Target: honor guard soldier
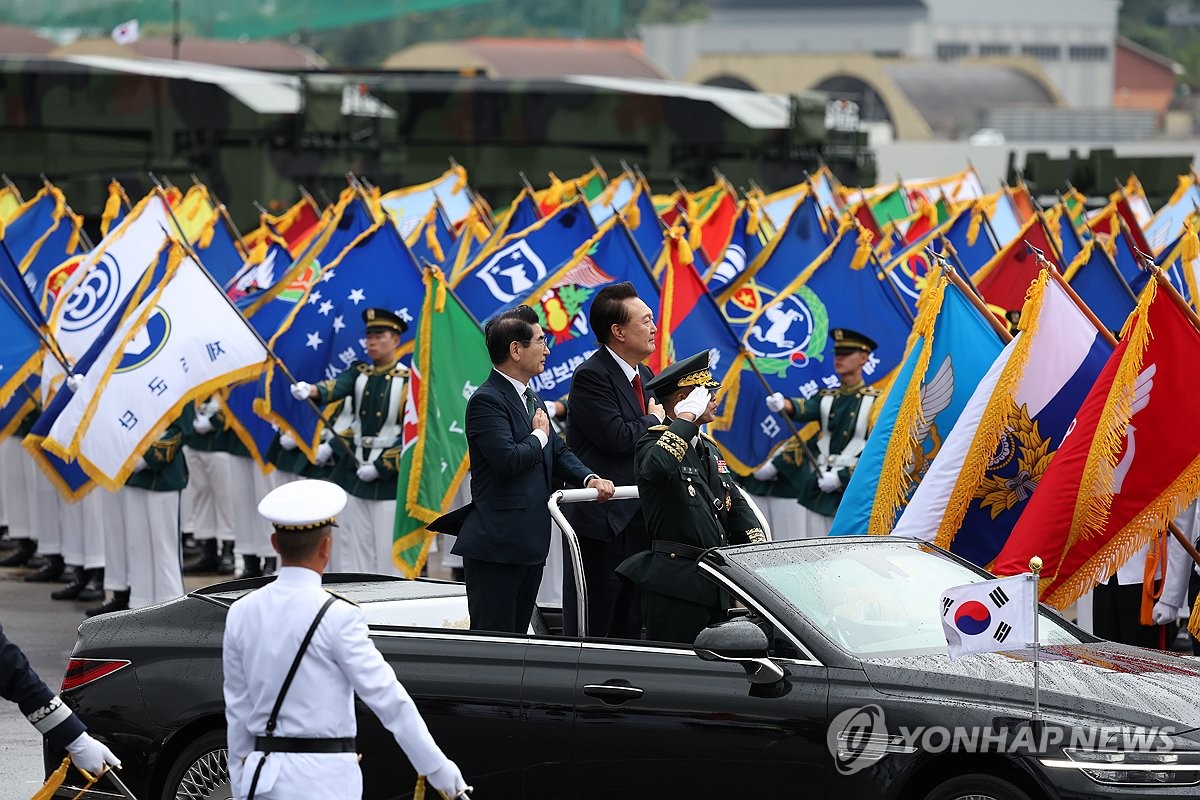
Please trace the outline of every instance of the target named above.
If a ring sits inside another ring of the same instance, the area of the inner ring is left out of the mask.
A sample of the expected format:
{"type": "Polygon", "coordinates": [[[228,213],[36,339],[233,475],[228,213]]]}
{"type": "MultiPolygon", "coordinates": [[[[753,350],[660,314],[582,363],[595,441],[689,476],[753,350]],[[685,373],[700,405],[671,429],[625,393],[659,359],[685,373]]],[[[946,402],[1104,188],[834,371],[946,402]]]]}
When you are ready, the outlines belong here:
{"type": "Polygon", "coordinates": [[[223,645],[224,683],[231,788],[237,800],[329,800],[356,800],[362,796],[362,778],[356,753],[355,694],[393,735],[413,766],[436,789],[452,799],[469,790],[457,766],[444,755],[431,736],[415,704],[370,639],[365,615],[357,605],[323,590],[320,577],[329,560],[336,517],[347,504],[347,493],[333,482],[300,479],[272,490],[260,503],[257,510],[275,527],[270,540],[282,563],[276,580],[236,601],[228,612],[223,645]]]}
{"type": "Polygon", "coordinates": [[[779,391],[767,397],[766,403],[770,410],[790,416],[798,426],[816,421],[820,426],[814,458],[810,447],[804,458],[791,462],[778,458],[754,474],[759,480],[777,480],[784,471],[790,472],[785,477],[797,486],[798,501],[806,510],[799,520],[798,530],[773,530],[776,539],[792,539],[824,536],[828,534],[845,488],[864,448],[870,429],[870,415],[879,393],[865,386],[861,370],[878,344],[864,334],[845,328],[835,328],[830,331],[834,341],[834,369],[841,382],[840,388],[824,390],[812,398],[785,398],[779,391]]]}
{"type": "Polygon", "coordinates": [[[393,535],[404,406],[408,369],[399,363],[397,353],[401,337],[408,325],[396,314],[383,308],[368,308],[362,314],[366,327],[366,350],[371,363],[356,362],[336,378],[313,385],[303,382],[291,385],[292,395],[301,400],[310,398],[324,405],[344,398],[346,406],[341,414],[349,417],[353,456],[339,451],[331,478],[348,492],[350,497],[343,520],[346,540],[339,545],[333,564],[335,571],[397,573],[392,558],[393,535]]]}
{"type": "Polygon", "coordinates": [[[57,695],[53,694],[33,669],[23,652],[0,630],[0,696],[11,702],[17,703],[22,713],[52,748],[68,751],[76,766],[95,776],[108,766],[120,768],[121,762],[107,747],[86,733],[85,726],[57,695]]]}
{"type": "Polygon", "coordinates": [[[734,481],[713,440],[699,431],[699,426],[712,421],[716,412],[715,389],[719,386],[709,371],[709,352],[705,351],[669,366],[645,385],[661,399],[669,424],[652,426],[635,447],[635,469],[642,510],[652,542],[651,549],[629,557],[619,566],[617,571],[642,587],[647,639],[690,644],[704,627],[718,621],[726,603],[719,588],[697,571],[697,560],[706,549],[731,544],[766,541],[760,523],[734,481]]]}

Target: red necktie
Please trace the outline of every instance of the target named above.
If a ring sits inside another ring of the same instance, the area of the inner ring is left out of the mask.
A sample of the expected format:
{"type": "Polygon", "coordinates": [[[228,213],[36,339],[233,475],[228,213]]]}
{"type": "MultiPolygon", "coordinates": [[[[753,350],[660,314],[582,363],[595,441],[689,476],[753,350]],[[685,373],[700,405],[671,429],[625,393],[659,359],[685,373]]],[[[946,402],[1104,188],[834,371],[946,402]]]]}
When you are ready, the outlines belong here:
{"type": "Polygon", "coordinates": [[[646,407],[642,381],[639,373],[635,373],[632,382],[632,387],[637,398],[639,407],[645,415],[646,411],[646,407]]]}

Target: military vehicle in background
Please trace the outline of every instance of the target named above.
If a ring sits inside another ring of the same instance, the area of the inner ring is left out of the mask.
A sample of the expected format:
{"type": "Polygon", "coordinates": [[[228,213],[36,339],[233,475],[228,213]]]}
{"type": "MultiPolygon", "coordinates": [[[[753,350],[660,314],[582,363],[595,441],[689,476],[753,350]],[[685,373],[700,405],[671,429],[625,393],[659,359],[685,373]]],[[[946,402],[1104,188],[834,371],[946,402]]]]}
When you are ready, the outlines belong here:
{"type": "Polygon", "coordinates": [[[1133,155],[1117,156],[1112,148],[1093,148],[1085,156],[1072,148],[1066,157],[1056,158],[1043,151],[1028,150],[1024,155],[1024,168],[1018,171],[1015,153],[1010,153],[1007,180],[1013,185],[1018,177],[1024,180],[1034,194],[1047,198],[1072,186],[1099,204],[1132,175],[1137,176],[1152,208],[1158,208],[1169,199],[1177,187],[1179,176],[1187,174],[1192,167],[1193,157],[1190,152],[1179,155],[1133,155]]]}
{"type": "Polygon", "coordinates": [[[23,190],[36,188],[44,174],[62,188],[78,214],[99,216],[109,178],[120,179],[131,195],[149,189],[151,172],[184,184],[195,174],[227,205],[240,225],[255,220],[253,203],[292,202],[301,184],[316,195],[337,195],[350,171],[388,189],[436,178],[452,157],[467,168],[473,188],[495,202],[506,203],[521,187],[520,172],[543,184],[546,171],[572,177],[589,169],[593,157],[614,174],[622,161],[639,166],[657,191],[674,191],[676,179],[693,189],[711,182],[714,167],[737,185],[774,189],[799,182],[823,160],[848,184],[870,184],[875,174],[862,134],[825,131],[825,96],[813,93],[785,96],[644,80],[567,76],[557,81],[385,73],[268,73],[183,62],[77,56],[63,59],[0,59],[0,168],[23,190]]]}

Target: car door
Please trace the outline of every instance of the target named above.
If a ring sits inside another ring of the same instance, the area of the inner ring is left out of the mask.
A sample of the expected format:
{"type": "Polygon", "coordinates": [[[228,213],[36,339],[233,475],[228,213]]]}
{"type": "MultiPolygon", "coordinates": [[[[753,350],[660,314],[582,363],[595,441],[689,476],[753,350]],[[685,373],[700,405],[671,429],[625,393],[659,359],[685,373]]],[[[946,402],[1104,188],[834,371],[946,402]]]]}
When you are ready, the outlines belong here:
{"type": "Polygon", "coordinates": [[[619,796],[669,797],[774,796],[784,787],[802,787],[805,797],[824,797],[829,756],[826,747],[828,685],[825,668],[811,660],[779,660],[787,675],[777,685],[750,685],[740,664],[702,661],[693,651],[674,645],[589,640],[583,644],[576,687],[576,776],[579,800],[619,796]]]}
{"type": "MultiPolygon", "coordinates": [[[[482,796],[520,797],[522,792],[521,688],[526,646],[525,638],[449,629],[414,629],[372,626],[372,638],[418,706],[436,742],[482,796]]],[[[362,704],[356,701],[359,718],[358,744],[364,776],[364,799],[371,800],[410,796],[416,776],[391,735],[362,704]]]]}
{"type": "Polygon", "coordinates": [[[574,776],[574,700],[578,663],[582,647],[580,640],[549,636],[531,636],[528,640],[521,696],[524,773],[524,797],[539,800],[573,800],[576,790],[574,776]]]}

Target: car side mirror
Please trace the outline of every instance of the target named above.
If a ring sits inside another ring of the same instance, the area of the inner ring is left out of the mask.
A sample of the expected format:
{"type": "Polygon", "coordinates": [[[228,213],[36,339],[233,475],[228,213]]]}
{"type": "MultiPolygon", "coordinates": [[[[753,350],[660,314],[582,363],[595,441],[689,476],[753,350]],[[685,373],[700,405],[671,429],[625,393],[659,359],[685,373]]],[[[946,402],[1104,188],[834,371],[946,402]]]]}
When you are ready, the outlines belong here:
{"type": "Polygon", "coordinates": [[[694,651],[702,660],[727,662],[741,664],[745,670],[749,682],[753,684],[775,684],[784,677],[784,671],[769,658],[767,636],[756,624],[746,619],[734,619],[702,630],[694,642],[694,651]]]}

